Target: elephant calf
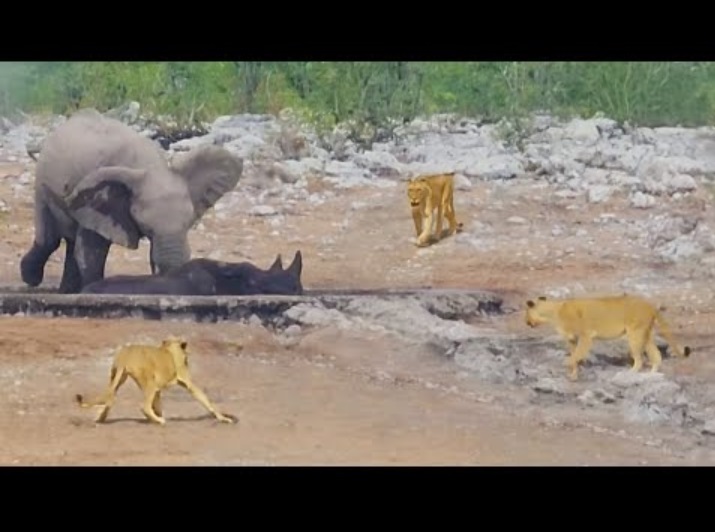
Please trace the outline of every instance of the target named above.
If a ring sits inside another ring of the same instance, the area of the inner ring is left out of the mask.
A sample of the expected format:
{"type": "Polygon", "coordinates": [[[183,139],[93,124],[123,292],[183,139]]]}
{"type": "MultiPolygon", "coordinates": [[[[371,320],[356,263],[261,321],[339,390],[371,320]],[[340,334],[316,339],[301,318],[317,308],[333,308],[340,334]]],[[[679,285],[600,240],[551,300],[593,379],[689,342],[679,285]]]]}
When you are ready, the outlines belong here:
{"type": "Polygon", "coordinates": [[[191,257],[187,232],[223,195],[236,187],[243,170],[243,160],[220,147],[212,145],[199,147],[178,158],[169,165],[160,146],[121,122],[107,117],[92,109],[84,109],[76,113],[50,133],[44,142],[37,162],[34,196],[34,214],[35,234],[32,247],[21,260],[21,277],[27,285],[36,286],[42,283],[46,262],[65,240],[65,256],[60,293],[79,292],[83,286],[103,278],[106,260],[112,243],[136,250],[142,237],[148,238],[151,246],[150,259],[152,273],[165,273],[186,263],[191,257]]]}
{"type": "Polygon", "coordinates": [[[83,293],[114,294],[130,294],[134,295],[149,294],[176,295],[257,295],[262,294],[285,295],[299,295],[303,293],[301,278],[302,270],[302,254],[298,250],[289,268],[283,269],[280,254],[268,270],[263,270],[248,262],[231,263],[200,258],[190,260],[182,266],[164,275],[113,276],[84,286],[83,293]]]}

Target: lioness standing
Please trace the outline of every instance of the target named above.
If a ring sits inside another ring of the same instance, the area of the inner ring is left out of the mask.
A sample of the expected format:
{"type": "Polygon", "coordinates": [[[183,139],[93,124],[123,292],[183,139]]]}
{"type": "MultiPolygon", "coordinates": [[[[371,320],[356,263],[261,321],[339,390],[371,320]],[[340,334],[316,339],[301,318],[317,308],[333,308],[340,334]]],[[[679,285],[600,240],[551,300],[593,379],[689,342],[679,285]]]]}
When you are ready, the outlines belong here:
{"type": "Polygon", "coordinates": [[[421,247],[426,246],[434,239],[438,240],[442,238],[443,217],[447,219],[449,226],[447,235],[462,231],[463,223],[457,222],[454,206],[454,172],[448,173],[425,175],[410,179],[407,183],[407,195],[410,203],[412,215],[417,236],[417,245],[421,247]],[[432,232],[436,209],[436,226],[435,233],[432,232]]]}
{"type": "Polygon", "coordinates": [[[236,417],[222,414],[213,406],[202,390],[192,383],[188,368],[187,342],[181,338],[168,337],[159,346],[145,345],[130,345],[119,348],[111,368],[109,388],[95,401],[85,401],[80,393],[74,397],[81,407],[101,406],[103,407],[96,419],[97,424],[104,422],[114,402],[117,391],[124,383],[128,377],[132,377],[144,394],[144,401],[141,408],[142,412],[149,420],[164,425],[166,420],[162,417],[161,391],[171,385],[178,384],[188,390],[192,395],[199,402],[220,421],[230,423],[236,422],[236,417]]]}
{"type": "Polygon", "coordinates": [[[624,294],[619,296],[550,300],[543,296],[526,302],[526,324],[531,327],[547,323],[552,324],[556,330],[568,343],[570,351],[566,364],[570,369],[569,377],[573,380],[578,379],[578,364],[587,358],[594,339],[608,340],[626,336],[633,361],[631,371],[640,371],[643,365],[642,354],[645,350],[651,365],[651,372],[657,372],[662,360],[660,352],[653,339],[653,331],[655,324],[673,351],[680,357],[688,357],[692,350],[687,346],[681,351],[675,342],[666,323],[656,308],[650,303],[639,297],[624,294]]]}

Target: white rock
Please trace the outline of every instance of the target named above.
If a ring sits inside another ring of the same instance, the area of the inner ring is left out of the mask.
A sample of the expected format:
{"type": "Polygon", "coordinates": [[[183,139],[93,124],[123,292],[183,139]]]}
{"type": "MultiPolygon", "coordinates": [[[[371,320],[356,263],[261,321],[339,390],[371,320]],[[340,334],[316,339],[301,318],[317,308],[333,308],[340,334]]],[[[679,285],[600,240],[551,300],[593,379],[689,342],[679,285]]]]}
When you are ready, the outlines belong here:
{"type": "Polygon", "coordinates": [[[455,189],[461,191],[468,190],[472,188],[472,183],[468,178],[461,174],[457,173],[454,178],[455,189]]]}
{"type": "Polygon", "coordinates": [[[641,209],[645,209],[653,207],[656,203],[656,199],[651,195],[639,191],[635,191],[629,198],[631,206],[637,208],[641,209]]]}
{"type": "Polygon", "coordinates": [[[613,188],[607,185],[594,185],[589,188],[587,194],[587,198],[590,203],[600,203],[608,200],[613,192],[613,188]]]}
{"type": "Polygon", "coordinates": [[[595,123],[593,120],[573,119],[566,127],[564,131],[564,137],[588,144],[592,144],[598,141],[600,137],[600,135],[595,123]]]}
{"type": "Polygon", "coordinates": [[[255,205],[248,210],[248,214],[255,216],[273,216],[278,214],[276,210],[272,206],[266,205],[255,205]]]}

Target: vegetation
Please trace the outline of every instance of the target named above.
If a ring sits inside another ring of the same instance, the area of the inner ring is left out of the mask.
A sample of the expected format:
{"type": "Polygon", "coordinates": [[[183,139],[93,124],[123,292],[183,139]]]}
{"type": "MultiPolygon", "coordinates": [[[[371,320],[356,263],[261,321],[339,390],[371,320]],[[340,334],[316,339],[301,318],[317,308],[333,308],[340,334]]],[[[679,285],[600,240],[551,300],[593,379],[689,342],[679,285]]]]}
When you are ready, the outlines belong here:
{"type": "Polygon", "coordinates": [[[639,125],[700,125],[712,123],[715,116],[715,64],[692,62],[265,62],[42,62],[34,63],[0,63],[0,115],[11,113],[18,109],[28,113],[67,113],[82,106],[92,106],[104,111],[134,99],[139,102],[145,112],[172,116],[181,123],[210,120],[219,115],[247,112],[276,113],[289,106],[320,127],[330,128],[339,122],[350,121],[355,128],[388,128],[392,118],[399,122],[421,114],[450,112],[495,121],[503,117],[518,118],[534,111],[547,111],[562,116],[590,116],[600,111],[609,117],[639,125]]]}

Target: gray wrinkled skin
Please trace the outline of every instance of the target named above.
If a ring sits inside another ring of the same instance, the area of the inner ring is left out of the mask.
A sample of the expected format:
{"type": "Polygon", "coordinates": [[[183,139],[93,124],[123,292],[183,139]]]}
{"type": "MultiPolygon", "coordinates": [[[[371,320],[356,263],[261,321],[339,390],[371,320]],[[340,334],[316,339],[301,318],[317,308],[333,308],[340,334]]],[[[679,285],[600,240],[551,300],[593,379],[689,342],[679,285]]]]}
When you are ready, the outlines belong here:
{"type": "Polygon", "coordinates": [[[239,262],[233,263],[200,258],[190,260],[182,266],[163,275],[122,275],[109,277],[89,284],[83,288],[82,293],[140,295],[150,294],[171,295],[208,295],[301,295],[303,291],[301,279],[302,269],[302,256],[299,250],[288,268],[283,269],[280,254],[266,271],[248,262],[239,262]]]}
{"type": "Polygon", "coordinates": [[[206,146],[190,151],[170,167],[160,146],[119,121],[105,117],[93,109],[85,109],[76,113],[52,132],[45,141],[38,159],[35,182],[35,235],[33,245],[21,260],[21,276],[26,285],[36,286],[42,283],[45,264],[64,239],[66,245],[64,268],[60,289],[64,293],[78,293],[83,286],[103,278],[107,256],[112,243],[137,250],[141,237],[151,240],[151,272],[164,273],[182,265],[190,259],[188,232],[193,224],[226,193],[236,186],[243,170],[242,159],[217,146],[206,146]]]}

